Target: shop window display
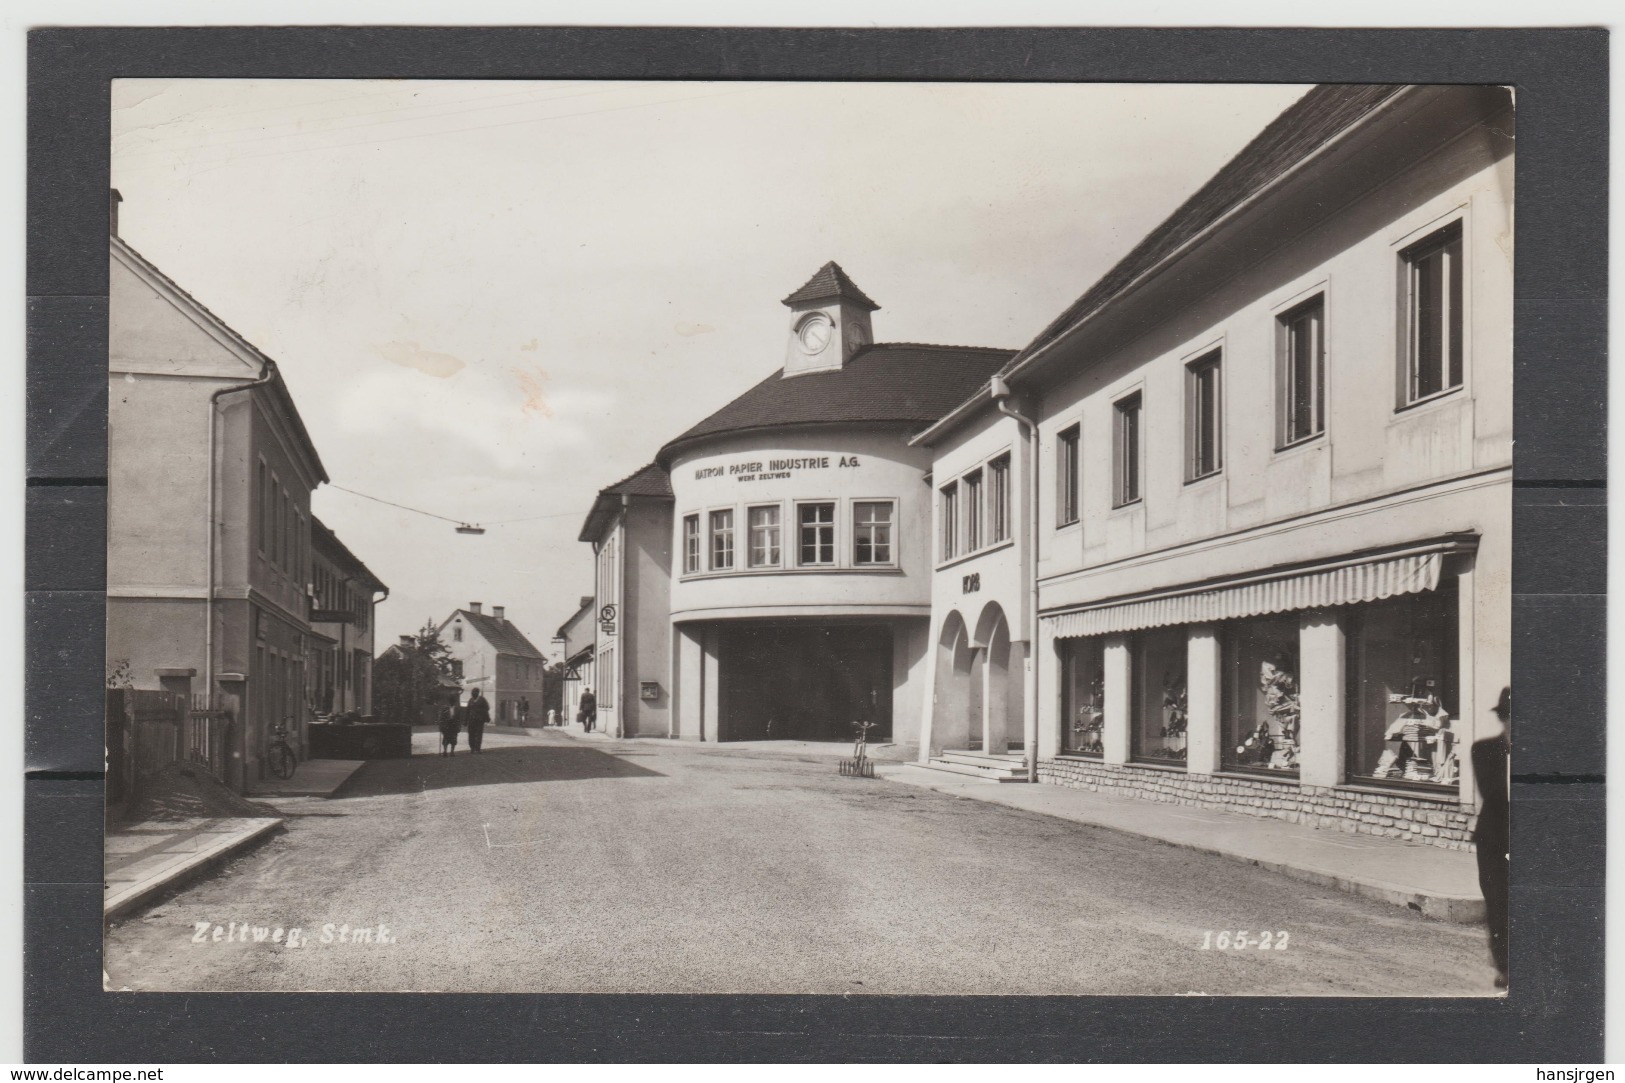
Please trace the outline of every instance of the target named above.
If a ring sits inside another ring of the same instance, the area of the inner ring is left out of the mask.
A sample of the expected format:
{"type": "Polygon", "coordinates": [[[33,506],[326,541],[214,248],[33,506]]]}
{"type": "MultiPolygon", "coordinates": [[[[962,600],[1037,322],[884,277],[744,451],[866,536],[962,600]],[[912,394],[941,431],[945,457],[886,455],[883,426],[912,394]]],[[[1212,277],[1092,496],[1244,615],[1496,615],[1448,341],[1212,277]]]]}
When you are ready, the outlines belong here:
{"type": "Polygon", "coordinates": [[[1143,632],[1136,637],[1132,661],[1134,698],[1131,710],[1132,758],[1138,761],[1185,764],[1187,756],[1187,632],[1182,627],[1143,632]]]}
{"type": "Polygon", "coordinates": [[[1226,770],[1265,771],[1275,774],[1294,775],[1298,772],[1298,738],[1300,714],[1298,648],[1298,619],[1294,615],[1232,622],[1224,626],[1221,713],[1222,734],[1221,763],[1226,770]]]}
{"type": "Polygon", "coordinates": [[[1350,610],[1348,642],[1350,693],[1348,713],[1348,773],[1352,780],[1422,788],[1454,788],[1460,775],[1455,720],[1458,691],[1457,598],[1453,580],[1446,579],[1437,591],[1401,596],[1350,610]]]}
{"type": "Polygon", "coordinates": [[[1060,644],[1062,671],[1062,751],[1069,754],[1098,757],[1103,754],[1104,711],[1103,644],[1099,638],[1062,640],[1060,644]]]}

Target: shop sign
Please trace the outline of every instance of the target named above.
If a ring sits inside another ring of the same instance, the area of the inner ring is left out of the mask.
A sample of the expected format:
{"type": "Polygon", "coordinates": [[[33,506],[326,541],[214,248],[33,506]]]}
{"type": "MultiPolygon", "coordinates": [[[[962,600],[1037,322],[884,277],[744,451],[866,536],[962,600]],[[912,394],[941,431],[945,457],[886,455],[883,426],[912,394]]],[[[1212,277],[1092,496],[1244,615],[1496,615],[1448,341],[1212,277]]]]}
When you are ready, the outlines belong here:
{"type": "Polygon", "coordinates": [[[723,477],[731,477],[741,482],[787,479],[798,473],[817,470],[858,468],[861,464],[858,455],[780,457],[737,461],[723,465],[699,467],[695,469],[695,480],[723,477]]]}
{"type": "Polygon", "coordinates": [[[962,576],[962,593],[967,594],[980,591],[980,573],[971,573],[962,576]]]}

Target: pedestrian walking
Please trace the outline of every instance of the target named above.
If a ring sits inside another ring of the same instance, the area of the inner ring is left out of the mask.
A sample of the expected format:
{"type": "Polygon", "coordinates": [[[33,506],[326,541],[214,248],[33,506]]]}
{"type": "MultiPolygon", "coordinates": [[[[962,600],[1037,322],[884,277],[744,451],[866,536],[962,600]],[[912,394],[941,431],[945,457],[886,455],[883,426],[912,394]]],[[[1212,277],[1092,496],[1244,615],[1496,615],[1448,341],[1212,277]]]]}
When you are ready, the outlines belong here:
{"type": "Polygon", "coordinates": [[[584,689],[579,701],[578,720],[583,726],[584,732],[591,733],[594,729],[596,718],[596,698],[591,689],[584,689]]]}
{"type": "Polygon", "coordinates": [[[489,704],[477,687],[471,690],[469,701],[463,712],[468,731],[468,742],[472,753],[480,753],[482,748],[483,731],[490,718],[489,704]]]}
{"type": "Polygon", "coordinates": [[[461,708],[454,703],[442,707],[438,723],[441,739],[440,756],[454,755],[460,728],[459,713],[461,708]]]}
{"type": "Polygon", "coordinates": [[[556,727],[558,724],[558,711],[550,707],[547,712],[546,723],[547,727],[556,727]]]}
{"type": "Polygon", "coordinates": [[[1509,686],[1502,690],[1493,711],[1501,725],[1500,733],[1475,742],[1470,751],[1482,803],[1473,833],[1481,891],[1485,901],[1490,953],[1497,972],[1494,986],[1503,989],[1508,985],[1508,947],[1509,844],[1510,840],[1509,810],[1510,690],[1509,686]]]}

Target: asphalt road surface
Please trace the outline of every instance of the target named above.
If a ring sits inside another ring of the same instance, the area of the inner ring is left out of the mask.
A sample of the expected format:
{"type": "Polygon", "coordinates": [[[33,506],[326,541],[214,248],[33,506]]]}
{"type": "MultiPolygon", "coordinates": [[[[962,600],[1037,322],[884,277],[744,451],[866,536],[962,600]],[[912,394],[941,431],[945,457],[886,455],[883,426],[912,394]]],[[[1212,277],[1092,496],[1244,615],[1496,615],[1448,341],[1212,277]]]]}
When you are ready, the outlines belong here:
{"type": "Polygon", "coordinates": [[[105,949],[111,989],[172,990],[1026,994],[1487,995],[1494,992],[1482,928],[1448,924],[1226,859],[899,783],[839,777],[832,759],[653,741],[606,742],[550,732],[541,737],[488,736],[484,754],[437,757],[432,734],[419,735],[413,759],[369,762],[333,798],[283,800],[288,830],[213,874],[111,927],[105,949]],[[1203,949],[1207,931],[1272,932],[1270,948],[1203,949]],[[213,924],[267,929],[265,940],[213,939],[213,924]],[[299,948],[275,940],[275,929],[301,929],[299,948]]]}

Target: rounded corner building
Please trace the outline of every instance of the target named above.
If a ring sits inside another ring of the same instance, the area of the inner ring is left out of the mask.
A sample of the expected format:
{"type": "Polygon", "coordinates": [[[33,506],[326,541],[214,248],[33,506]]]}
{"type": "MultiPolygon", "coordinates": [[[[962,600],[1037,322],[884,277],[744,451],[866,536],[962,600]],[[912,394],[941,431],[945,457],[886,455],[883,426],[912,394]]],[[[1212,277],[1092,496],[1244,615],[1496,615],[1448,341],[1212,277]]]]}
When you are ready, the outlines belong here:
{"type": "Polygon", "coordinates": [[[671,599],[674,711],[670,736],[711,741],[848,739],[856,722],[869,722],[871,740],[915,748],[927,706],[932,567],[931,450],[910,444],[911,438],[975,391],[1014,354],[1014,350],[873,342],[870,317],[878,308],[833,261],[782,301],[791,310],[782,368],[661,448],[656,462],[669,473],[672,498],[671,599]]]}

